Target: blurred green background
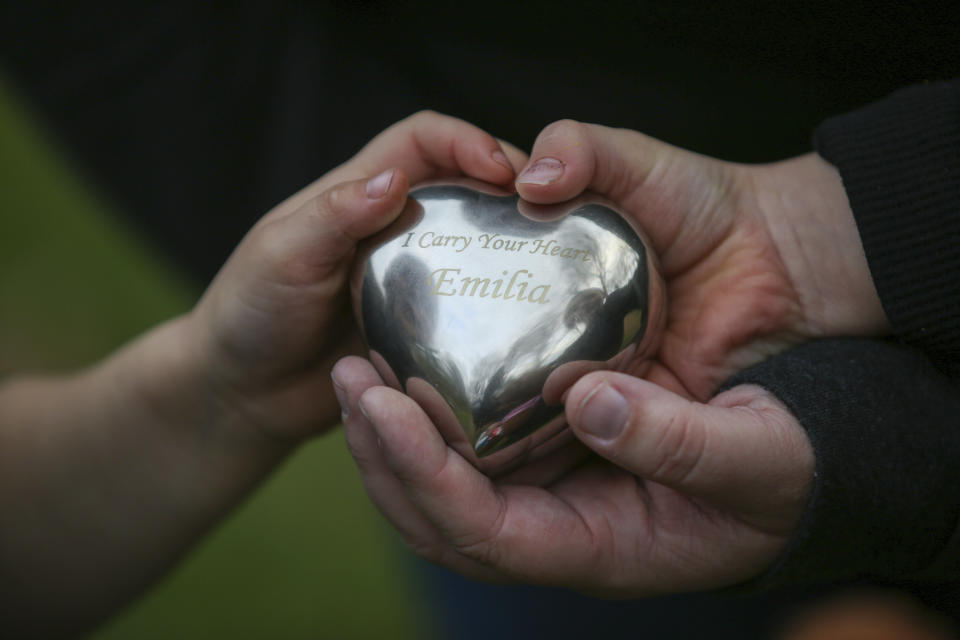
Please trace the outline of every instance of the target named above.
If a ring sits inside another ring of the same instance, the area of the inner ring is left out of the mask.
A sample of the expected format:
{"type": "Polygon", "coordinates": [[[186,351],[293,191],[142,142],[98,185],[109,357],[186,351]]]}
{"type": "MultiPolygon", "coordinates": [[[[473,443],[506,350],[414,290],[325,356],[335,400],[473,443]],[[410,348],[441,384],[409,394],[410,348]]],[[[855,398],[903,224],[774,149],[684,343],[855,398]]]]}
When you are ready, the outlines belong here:
{"type": "MultiPolygon", "coordinates": [[[[399,543],[369,504],[339,432],[305,446],[238,510],[228,518],[158,585],[89,637],[101,640],[128,638],[420,638],[430,634],[426,607],[406,572],[399,543]]],[[[202,289],[179,274],[131,230],[121,225],[109,206],[83,183],[80,170],[66,161],[0,76],[0,372],[66,370],[92,363],[144,330],[191,307],[202,289]]]]}

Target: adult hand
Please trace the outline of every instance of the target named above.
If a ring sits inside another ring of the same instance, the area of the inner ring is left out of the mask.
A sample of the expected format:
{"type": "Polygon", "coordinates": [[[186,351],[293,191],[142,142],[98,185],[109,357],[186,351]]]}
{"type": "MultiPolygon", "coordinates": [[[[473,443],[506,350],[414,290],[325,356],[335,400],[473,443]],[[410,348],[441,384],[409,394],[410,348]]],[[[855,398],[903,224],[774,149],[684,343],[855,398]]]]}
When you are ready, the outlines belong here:
{"type": "Polygon", "coordinates": [[[646,232],[660,260],[667,288],[667,317],[663,341],[646,378],[686,396],[704,401],[732,374],[800,342],[824,336],[881,334],[890,330],[872,281],[839,173],[815,153],[768,165],[751,166],[729,163],[681,150],[636,132],[562,120],[547,127],[536,140],[528,165],[515,183],[522,198],[539,204],[562,202],[588,188],[609,198],[646,232]]]}
{"type": "MultiPolygon", "coordinates": [[[[812,476],[813,456],[805,434],[783,405],[760,387],[740,386],[703,404],[688,400],[652,383],[623,374],[589,374],[566,397],[566,417],[578,437],[606,459],[594,458],[538,486],[512,476],[490,480],[448,446],[415,401],[384,385],[370,363],[357,357],[339,361],[333,374],[344,407],[347,440],[371,498],[419,555],[476,579],[507,580],[572,587],[599,595],[626,597],[726,586],[751,578],[773,563],[795,526],[805,504],[812,476]]],[[[526,468],[520,471],[527,479],[539,474],[526,468]]],[[[556,468],[554,459],[534,463],[556,468]]]]}
{"type": "MultiPolygon", "coordinates": [[[[498,140],[471,125],[450,117],[424,111],[386,129],[353,158],[271,211],[248,233],[200,301],[190,319],[189,357],[201,361],[206,381],[224,405],[235,410],[259,432],[293,441],[335,423],[339,413],[329,381],[329,371],[337,358],[362,348],[350,312],[346,284],[357,241],[387,226],[404,208],[409,183],[428,179],[464,175],[500,185],[509,184],[515,174],[498,140]]],[[[518,165],[526,158],[507,148],[518,165]]]]}

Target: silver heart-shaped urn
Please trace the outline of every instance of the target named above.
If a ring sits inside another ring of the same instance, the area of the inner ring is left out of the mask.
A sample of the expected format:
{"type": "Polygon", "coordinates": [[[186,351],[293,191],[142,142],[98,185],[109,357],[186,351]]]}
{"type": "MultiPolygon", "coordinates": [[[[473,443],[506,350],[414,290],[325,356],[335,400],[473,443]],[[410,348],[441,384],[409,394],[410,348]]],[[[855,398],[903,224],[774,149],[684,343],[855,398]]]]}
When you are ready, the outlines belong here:
{"type": "Polygon", "coordinates": [[[370,350],[370,358],[387,383],[414,398],[435,423],[447,442],[482,470],[495,476],[566,441],[556,436],[564,431],[561,396],[580,376],[597,369],[631,370],[653,351],[663,324],[664,290],[652,253],[630,223],[602,198],[586,195],[561,205],[542,207],[519,200],[517,195],[478,183],[462,182],[424,185],[411,191],[407,206],[395,223],[360,247],[351,283],[355,313],[370,350]]]}

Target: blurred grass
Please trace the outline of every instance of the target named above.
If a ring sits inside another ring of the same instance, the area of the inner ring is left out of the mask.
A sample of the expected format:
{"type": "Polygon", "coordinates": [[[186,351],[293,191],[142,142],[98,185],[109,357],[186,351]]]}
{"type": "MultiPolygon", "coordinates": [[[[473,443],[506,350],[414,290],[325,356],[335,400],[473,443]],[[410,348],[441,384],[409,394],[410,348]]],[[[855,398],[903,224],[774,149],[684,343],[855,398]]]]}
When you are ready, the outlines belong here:
{"type": "MultiPolygon", "coordinates": [[[[395,543],[370,506],[339,433],[305,446],[246,503],[194,550],[187,560],[145,596],[91,636],[97,640],[167,638],[420,638],[427,632],[423,606],[404,577],[395,543]]],[[[200,292],[111,214],[107,205],[76,177],[0,76],[0,372],[73,368],[92,362],[149,327],[189,308],[200,292]]]]}

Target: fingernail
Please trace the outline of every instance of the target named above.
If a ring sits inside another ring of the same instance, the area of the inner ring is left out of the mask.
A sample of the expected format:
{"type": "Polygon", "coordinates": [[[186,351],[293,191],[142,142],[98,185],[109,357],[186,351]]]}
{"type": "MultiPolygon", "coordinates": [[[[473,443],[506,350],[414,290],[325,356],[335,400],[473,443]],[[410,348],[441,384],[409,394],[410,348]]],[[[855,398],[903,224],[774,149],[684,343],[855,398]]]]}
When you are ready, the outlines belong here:
{"type": "Polygon", "coordinates": [[[366,185],[366,196],[371,199],[378,199],[383,197],[388,191],[395,173],[395,169],[388,169],[368,181],[366,185]]]}
{"type": "Polygon", "coordinates": [[[335,377],[331,373],[331,378],[336,398],[341,409],[341,417],[344,423],[349,416],[349,407],[345,388],[341,385],[335,377]]]}
{"type": "Polygon", "coordinates": [[[601,383],[590,392],[581,403],[577,413],[577,421],[579,429],[601,440],[614,440],[624,428],[629,415],[629,407],[625,398],[607,383],[601,383]]]}
{"type": "Polygon", "coordinates": [[[565,165],[562,161],[552,158],[542,158],[527,168],[518,176],[517,181],[519,183],[539,185],[547,185],[552,183],[559,179],[563,174],[565,165]]]}
{"type": "Polygon", "coordinates": [[[513,171],[513,168],[505,154],[500,150],[494,150],[491,155],[492,159],[499,164],[500,164],[513,171]]]}

